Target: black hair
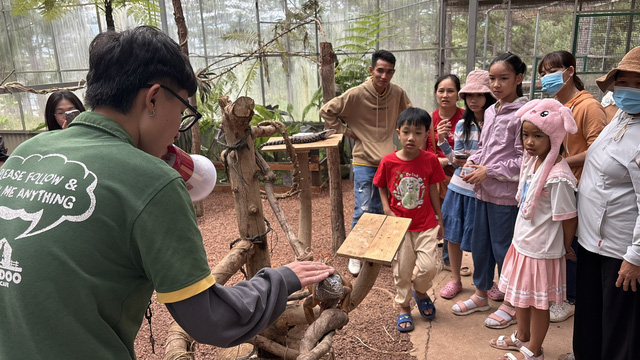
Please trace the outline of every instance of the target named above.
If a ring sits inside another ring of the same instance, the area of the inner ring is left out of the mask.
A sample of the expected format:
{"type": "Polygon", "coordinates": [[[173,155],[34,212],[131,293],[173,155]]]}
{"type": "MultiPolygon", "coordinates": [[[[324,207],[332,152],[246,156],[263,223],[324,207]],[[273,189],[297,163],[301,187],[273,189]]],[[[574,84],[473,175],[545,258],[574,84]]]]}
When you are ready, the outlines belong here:
{"type": "Polygon", "coordinates": [[[396,127],[399,131],[403,125],[416,126],[424,126],[427,131],[431,124],[431,117],[428,112],[420,108],[415,107],[411,107],[406,109],[399,114],[396,127]]]}
{"type": "MultiPolygon", "coordinates": [[[[475,124],[478,129],[478,135],[481,131],[481,128],[473,112],[469,107],[467,103],[467,96],[470,94],[466,94],[464,102],[465,104],[465,111],[462,116],[463,124],[463,135],[464,143],[466,143],[469,139],[471,131],[471,125],[475,124]]],[[[483,109],[485,110],[496,102],[496,99],[489,93],[484,93],[485,99],[485,103],[483,109]]]]}
{"type": "Polygon", "coordinates": [[[451,79],[454,83],[458,93],[461,89],[461,84],[459,79],[456,75],[452,74],[446,74],[438,77],[435,83],[434,88],[434,93],[436,93],[438,88],[439,84],[446,79],[451,79]]]}
{"type": "MultiPolygon", "coordinates": [[[[563,153],[565,148],[563,143],[560,143],[559,152],[558,156],[559,154],[561,157],[563,153]]],[[[521,127],[520,130],[520,138],[522,143],[524,143],[523,136],[523,127],[521,127]]],[[[550,139],[549,135],[546,134],[550,139]]]]}
{"type": "Polygon", "coordinates": [[[70,102],[75,108],[81,112],[85,112],[85,108],[82,102],[75,94],[68,90],[59,90],[52,93],[47,100],[45,108],[45,120],[48,130],[57,130],[62,128],[57,121],[55,117],[55,112],[58,105],[62,100],[66,100],[70,102]]]}
{"type": "Polygon", "coordinates": [[[538,69],[537,70],[539,74],[544,70],[549,70],[553,68],[569,68],[571,65],[574,68],[573,81],[576,88],[581,91],[585,89],[584,85],[581,79],[576,75],[577,71],[576,64],[576,60],[574,56],[569,52],[563,50],[559,51],[556,51],[546,54],[541,60],[538,65],[538,69]]]}
{"type": "Polygon", "coordinates": [[[375,68],[376,65],[378,60],[382,60],[387,62],[391,64],[395,67],[396,59],[394,55],[390,52],[385,50],[378,50],[372,54],[372,63],[371,68],[375,68]]]}
{"type": "Polygon", "coordinates": [[[140,26],[123,32],[108,31],[97,35],[91,43],[89,50],[89,70],[87,78],[86,102],[91,108],[102,107],[107,107],[124,114],[128,113],[132,107],[139,90],[149,83],[157,82],[169,87],[173,87],[175,91],[186,90],[190,96],[196,93],[197,85],[197,80],[187,57],[175,41],[155,27],[147,26],[140,26]]]}
{"type": "MultiPolygon", "coordinates": [[[[516,76],[520,74],[525,75],[526,71],[526,64],[522,61],[520,57],[510,52],[501,54],[497,57],[491,62],[490,67],[499,62],[504,62],[510,70],[514,72],[516,76]]],[[[522,82],[516,86],[516,93],[519,97],[523,96],[522,82]]]]}

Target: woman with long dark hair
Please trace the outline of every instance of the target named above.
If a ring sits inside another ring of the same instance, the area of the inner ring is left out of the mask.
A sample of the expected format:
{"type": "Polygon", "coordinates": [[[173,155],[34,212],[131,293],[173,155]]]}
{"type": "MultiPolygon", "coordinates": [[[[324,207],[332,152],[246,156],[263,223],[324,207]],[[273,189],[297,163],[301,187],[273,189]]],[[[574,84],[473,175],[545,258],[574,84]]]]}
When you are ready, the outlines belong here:
{"type": "Polygon", "coordinates": [[[47,101],[45,109],[45,119],[48,130],[52,130],[63,129],[67,127],[65,112],[72,110],[79,110],[80,112],[84,112],[85,108],[82,102],[75,94],[68,90],[58,90],[50,95],[47,101]]]}
{"type": "Polygon", "coordinates": [[[475,207],[475,197],[474,186],[465,182],[461,177],[462,166],[466,163],[466,158],[477,151],[479,138],[484,119],[484,113],[487,108],[496,102],[489,87],[489,72],[484,70],[476,70],[468,73],[466,85],[459,91],[459,97],[464,100],[466,109],[462,117],[462,121],[458,121],[453,134],[455,143],[453,149],[446,140],[443,132],[438,133],[438,146],[447,158],[456,168],[455,172],[451,179],[442,207],[445,242],[448,246],[451,272],[451,279],[440,291],[441,297],[448,299],[455,297],[462,289],[461,274],[461,264],[463,251],[471,252],[471,239],[473,230],[475,207]]]}
{"type": "MultiPolygon", "coordinates": [[[[464,109],[457,107],[458,93],[461,87],[459,78],[453,74],[446,74],[439,77],[435,82],[434,91],[438,107],[431,115],[433,121],[426,141],[422,149],[435,152],[445,172],[446,180],[438,184],[440,199],[442,202],[445,197],[448,185],[455,169],[450,164],[448,159],[436,144],[437,139],[442,136],[449,144],[452,148],[454,145],[454,136],[451,130],[456,128],[458,121],[462,119],[464,109]]],[[[443,249],[442,256],[445,270],[450,270],[450,264],[447,241],[445,240],[443,244],[443,249]]],[[[470,270],[466,268],[465,276],[470,275],[470,270]]]]}

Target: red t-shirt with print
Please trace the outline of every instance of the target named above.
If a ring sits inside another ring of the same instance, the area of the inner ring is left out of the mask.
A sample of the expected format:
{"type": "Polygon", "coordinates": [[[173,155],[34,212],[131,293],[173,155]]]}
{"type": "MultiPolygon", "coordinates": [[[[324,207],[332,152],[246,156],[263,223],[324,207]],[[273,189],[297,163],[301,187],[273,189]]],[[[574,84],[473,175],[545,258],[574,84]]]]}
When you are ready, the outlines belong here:
{"type": "Polygon", "coordinates": [[[445,174],[435,154],[422,150],[420,154],[413,160],[407,161],[398,158],[395,152],[387,155],[382,159],[373,180],[375,186],[381,188],[387,188],[389,196],[389,206],[396,216],[413,219],[408,231],[423,231],[436,227],[438,223],[430,201],[429,186],[445,180],[445,174]]]}

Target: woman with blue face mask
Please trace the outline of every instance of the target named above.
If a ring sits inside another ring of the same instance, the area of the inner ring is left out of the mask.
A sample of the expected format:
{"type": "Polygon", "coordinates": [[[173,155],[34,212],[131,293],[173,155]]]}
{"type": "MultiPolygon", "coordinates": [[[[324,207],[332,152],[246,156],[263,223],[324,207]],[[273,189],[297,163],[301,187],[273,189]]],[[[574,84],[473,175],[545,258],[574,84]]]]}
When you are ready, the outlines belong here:
{"type": "MultiPolygon", "coordinates": [[[[576,60],[572,54],[566,51],[555,51],[545,55],[538,66],[538,72],[541,77],[542,89],[546,95],[553,96],[560,102],[571,109],[578,129],[575,134],[567,134],[563,143],[564,149],[562,155],[569,165],[576,178],[580,180],[587,150],[599,135],[606,123],[606,114],[601,104],[588,92],[584,88],[584,84],[576,74],[576,60]]],[[[559,322],[566,320],[574,314],[574,306],[576,299],[575,285],[576,281],[576,262],[575,253],[571,252],[567,254],[567,301],[562,304],[552,304],[550,308],[550,321],[559,322]]],[[[574,238],[573,250],[577,247],[577,242],[574,238]]]]}
{"type": "Polygon", "coordinates": [[[594,142],[587,153],[579,189],[578,212],[579,220],[578,233],[579,243],[578,256],[577,298],[574,326],[574,350],[576,359],[640,359],[640,348],[637,341],[640,337],[640,254],[640,169],[636,161],[640,142],[640,47],[636,47],[624,56],[618,66],[595,82],[603,92],[612,90],[615,102],[620,109],[594,142]]]}
{"type": "Polygon", "coordinates": [[[587,149],[597,137],[606,124],[606,115],[602,106],[595,97],[585,90],[582,81],[576,74],[576,60],[572,54],[566,51],[555,51],[545,55],[538,65],[538,72],[541,77],[542,91],[547,95],[552,97],[571,109],[578,128],[578,133],[568,135],[564,142],[564,151],[562,155],[570,166],[575,176],[579,181],[587,149]]]}

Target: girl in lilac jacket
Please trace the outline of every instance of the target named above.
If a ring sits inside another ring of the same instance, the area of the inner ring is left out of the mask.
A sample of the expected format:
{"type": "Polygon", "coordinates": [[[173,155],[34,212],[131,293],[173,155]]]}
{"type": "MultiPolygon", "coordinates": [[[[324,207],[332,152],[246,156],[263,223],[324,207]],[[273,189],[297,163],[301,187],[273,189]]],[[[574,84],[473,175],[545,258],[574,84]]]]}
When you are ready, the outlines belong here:
{"type": "MultiPolygon", "coordinates": [[[[506,53],[497,57],[492,63],[489,70],[491,90],[498,101],[485,111],[485,122],[476,153],[469,157],[466,166],[474,168],[473,172],[465,176],[464,180],[475,185],[476,205],[472,245],[472,255],[475,269],[473,275],[476,292],[467,300],[456,303],[452,309],[455,315],[466,315],[478,311],[486,311],[490,309],[487,297],[497,301],[502,301],[504,296],[493,281],[495,264],[498,264],[498,273],[502,272],[502,264],[512,240],[517,211],[517,203],[515,199],[522,159],[521,123],[513,114],[529,100],[523,96],[522,83],[526,66],[518,56],[510,53],[506,53]]],[[[516,322],[514,308],[505,302],[498,310],[486,319],[485,326],[492,328],[504,328],[516,322]]]]}

